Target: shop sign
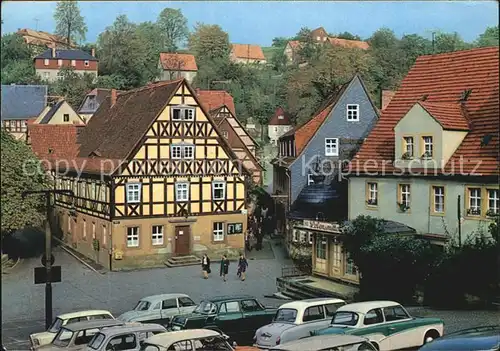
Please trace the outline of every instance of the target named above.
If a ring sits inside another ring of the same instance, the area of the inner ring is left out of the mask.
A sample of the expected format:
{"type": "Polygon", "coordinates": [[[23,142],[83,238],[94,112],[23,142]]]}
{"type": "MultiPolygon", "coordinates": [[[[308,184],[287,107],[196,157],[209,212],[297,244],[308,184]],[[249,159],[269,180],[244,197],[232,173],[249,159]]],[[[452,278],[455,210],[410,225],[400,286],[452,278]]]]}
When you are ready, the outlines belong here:
{"type": "Polygon", "coordinates": [[[336,223],[308,220],[304,220],[303,223],[302,227],[312,230],[318,230],[328,232],[337,233],[341,233],[340,229],[340,225],[336,223]]]}

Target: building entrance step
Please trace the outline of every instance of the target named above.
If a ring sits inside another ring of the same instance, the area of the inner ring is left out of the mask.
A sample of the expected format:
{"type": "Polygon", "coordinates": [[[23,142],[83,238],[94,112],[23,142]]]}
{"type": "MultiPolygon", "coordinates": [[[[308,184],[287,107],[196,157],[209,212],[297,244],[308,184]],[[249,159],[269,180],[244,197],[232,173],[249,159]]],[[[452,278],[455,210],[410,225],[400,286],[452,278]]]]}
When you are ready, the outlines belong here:
{"type": "Polygon", "coordinates": [[[201,263],[201,259],[193,255],[189,255],[185,256],[178,256],[169,258],[169,259],[164,262],[166,266],[171,268],[185,266],[200,265],[201,263]]]}

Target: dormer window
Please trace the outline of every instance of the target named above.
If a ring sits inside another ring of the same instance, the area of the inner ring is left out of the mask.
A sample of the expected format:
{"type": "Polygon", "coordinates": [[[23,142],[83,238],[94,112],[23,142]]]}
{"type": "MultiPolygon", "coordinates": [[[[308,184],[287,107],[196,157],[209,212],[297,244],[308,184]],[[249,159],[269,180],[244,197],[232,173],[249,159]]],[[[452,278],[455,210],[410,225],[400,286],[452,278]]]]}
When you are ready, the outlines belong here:
{"type": "Polygon", "coordinates": [[[414,138],[411,136],[405,136],[407,137],[403,137],[403,153],[402,158],[405,159],[410,159],[414,157],[414,138]]]}
{"type": "Polygon", "coordinates": [[[359,105],[357,104],[348,104],[347,107],[347,121],[359,121],[359,105]]]}
{"type": "Polygon", "coordinates": [[[182,121],[180,120],[189,121],[194,121],[195,113],[195,108],[191,107],[182,107],[178,106],[180,107],[172,107],[171,111],[172,115],[172,120],[175,121],[182,121]]]}
{"type": "Polygon", "coordinates": [[[425,159],[426,158],[432,158],[433,156],[433,140],[432,136],[424,136],[422,137],[423,151],[421,158],[425,159]]]}

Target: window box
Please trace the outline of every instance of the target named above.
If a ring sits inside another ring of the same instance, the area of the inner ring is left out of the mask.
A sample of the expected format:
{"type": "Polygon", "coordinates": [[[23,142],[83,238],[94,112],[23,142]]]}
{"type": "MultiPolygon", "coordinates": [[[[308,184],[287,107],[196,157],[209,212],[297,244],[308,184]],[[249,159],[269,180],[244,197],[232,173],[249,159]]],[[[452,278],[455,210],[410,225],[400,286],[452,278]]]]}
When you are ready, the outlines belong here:
{"type": "Polygon", "coordinates": [[[405,152],[401,157],[402,160],[409,160],[413,159],[412,155],[409,152],[405,152]]]}
{"type": "Polygon", "coordinates": [[[428,159],[432,158],[432,153],[430,152],[425,152],[421,155],[421,159],[428,159]]]}
{"type": "Polygon", "coordinates": [[[405,212],[411,208],[407,205],[408,204],[402,203],[397,202],[398,207],[400,211],[401,212],[405,212]]]}
{"type": "Polygon", "coordinates": [[[479,208],[471,208],[467,209],[467,215],[477,216],[481,215],[481,209],[479,208]]]}
{"type": "Polygon", "coordinates": [[[369,199],[366,201],[368,205],[373,206],[377,206],[377,200],[375,199],[369,199]]]}
{"type": "Polygon", "coordinates": [[[488,209],[486,212],[486,216],[489,217],[494,217],[499,216],[499,213],[494,211],[493,209],[488,209]]]}

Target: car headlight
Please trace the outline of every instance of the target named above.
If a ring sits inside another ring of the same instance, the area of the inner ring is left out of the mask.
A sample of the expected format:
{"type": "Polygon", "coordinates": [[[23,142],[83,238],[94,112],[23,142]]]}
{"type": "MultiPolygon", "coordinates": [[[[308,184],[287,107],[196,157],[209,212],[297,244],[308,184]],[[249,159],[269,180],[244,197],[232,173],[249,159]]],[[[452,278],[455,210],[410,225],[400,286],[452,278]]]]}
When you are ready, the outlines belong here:
{"type": "Polygon", "coordinates": [[[40,346],[40,342],[39,339],[35,338],[33,340],[33,344],[35,347],[40,346]]]}

